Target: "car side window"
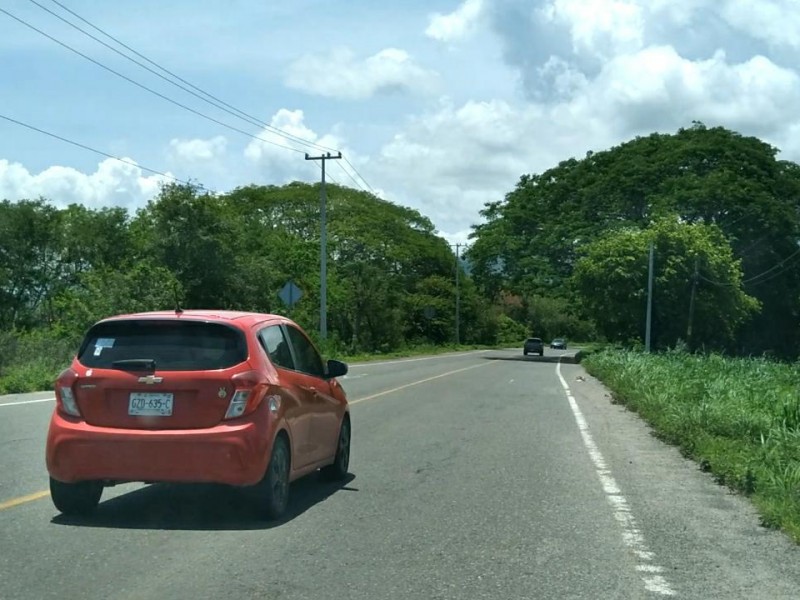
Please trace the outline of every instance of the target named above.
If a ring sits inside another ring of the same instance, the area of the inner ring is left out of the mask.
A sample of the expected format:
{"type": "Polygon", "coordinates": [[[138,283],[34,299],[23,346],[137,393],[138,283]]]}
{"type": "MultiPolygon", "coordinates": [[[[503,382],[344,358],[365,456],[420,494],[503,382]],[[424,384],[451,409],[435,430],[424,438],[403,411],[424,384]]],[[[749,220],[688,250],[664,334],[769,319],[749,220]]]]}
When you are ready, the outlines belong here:
{"type": "Polygon", "coordinates": [[[273,364],[278,367],[294,370],[295,366],[288,343],[280,326],[277,325],[268,327],[260,332],[259,336],[268,355],[273,364]]]}
{"type": "Polygon", "coordinates": [[[285,326],[289,339],[294,350],[294,354],[297,362],[296,366],[297,370],[320,378],[324,377],[324,371],[322,359],[317,351],[307,338],[297,329],[291,326],[285,326]]]}

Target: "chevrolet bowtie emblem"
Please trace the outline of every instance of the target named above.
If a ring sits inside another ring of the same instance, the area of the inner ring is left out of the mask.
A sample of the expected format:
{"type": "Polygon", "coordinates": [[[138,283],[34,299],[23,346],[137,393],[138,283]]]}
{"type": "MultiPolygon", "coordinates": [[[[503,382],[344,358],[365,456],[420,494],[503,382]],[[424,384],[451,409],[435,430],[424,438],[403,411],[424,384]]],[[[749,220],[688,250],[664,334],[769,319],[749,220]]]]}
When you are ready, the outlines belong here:
{"type": "Polygon", "coordinates": [[[151,375],[147,375],[149,376],[139,377],[137,382],[151,385],[157,383],[161,383],[164,378],[151,375]]]}

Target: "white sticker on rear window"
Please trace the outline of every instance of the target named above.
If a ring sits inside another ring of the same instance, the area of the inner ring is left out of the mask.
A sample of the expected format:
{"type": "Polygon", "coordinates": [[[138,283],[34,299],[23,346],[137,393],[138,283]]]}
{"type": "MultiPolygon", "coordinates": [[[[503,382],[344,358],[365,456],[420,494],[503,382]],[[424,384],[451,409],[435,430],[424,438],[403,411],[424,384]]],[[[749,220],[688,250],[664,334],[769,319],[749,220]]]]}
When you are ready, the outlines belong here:
{"type": "Polygon", "coordinates": [[[102,346],[96,346],[93,354],[95,356],[100,356],[102,352],[103,348],[102,346]]]}
{"type": "Polygon", "coordinates": [[[95,344],[96,347],[101,348],[111,348],[114,346],[115,340],[114,338],[98,338],[95,344]]]}

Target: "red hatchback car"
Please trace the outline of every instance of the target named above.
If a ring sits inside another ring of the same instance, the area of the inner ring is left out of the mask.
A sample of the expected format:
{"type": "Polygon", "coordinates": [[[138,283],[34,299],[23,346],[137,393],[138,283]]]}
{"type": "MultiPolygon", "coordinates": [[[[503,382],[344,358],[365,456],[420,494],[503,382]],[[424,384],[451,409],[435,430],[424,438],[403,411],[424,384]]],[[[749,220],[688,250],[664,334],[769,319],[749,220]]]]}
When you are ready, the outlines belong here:
{"type": "Polygon", "coordinates": [[[243,487],[256,499],[261,513],[268,518],[279,518],[286,509],[290,482],[318,469],[331,478],[345,478],[349,463],[351,428],[346,394],[335,378],[347,374],[347,364],[324,360],[304,332],[292,320],[276,315],[223,311],[179,310],[118,316],[97,322],[88,332],[72,364],[56,381],[56,404],[47,439],[46,457],[52,499],[57,509],[66,514],[86,514],[98,505],[104,486],[125,482],[211,482],[243,487]]]}

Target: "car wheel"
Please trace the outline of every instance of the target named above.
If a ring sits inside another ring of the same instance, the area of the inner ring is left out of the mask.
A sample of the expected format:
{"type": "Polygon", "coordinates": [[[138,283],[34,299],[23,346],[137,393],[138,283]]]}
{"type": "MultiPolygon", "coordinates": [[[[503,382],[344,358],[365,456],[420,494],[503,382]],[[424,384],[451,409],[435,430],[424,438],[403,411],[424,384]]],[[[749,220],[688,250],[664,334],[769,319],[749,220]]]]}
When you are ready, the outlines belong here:
{"type": "Polygon", "coordinates": [[[323,468],[322,473],[325,478],[332,481],[344,479],[348,473],[350,452],[351,432],[351,427],[349,418],[345,417],[342,423],[337,443],[336,455],[333,464],[323,468]]]}
{"type": "Polygon", "coordinates": [[[523,355],[526,356],[528,355],[528,352],[527,351],[523,351],[523,355]]]}
{"type": "Polygon", "coordinates": [[[288,504],[289,490],[290,455],[288,444],[283,435],[277,437],[273,445],[272,454],[264,478],[255,487],[256,497],[259,511],[266,519],[278,519],[284,514],[288,504]]]}
{"type": "Polygon", "coordinates": [[[67,483],[56,480],[50,477],[50,490],[51,498],[56,508],[65,515],[86,515],[94,511],[100,500],[103,490],[103,484],[98,481],[85,481],[73,483],[67,483]]]}
{"type": "Polygon", "coordinates": [[[542,357],[544,355],[544,351],[543,350],[539,352],[540,357],[542,357]]]}

